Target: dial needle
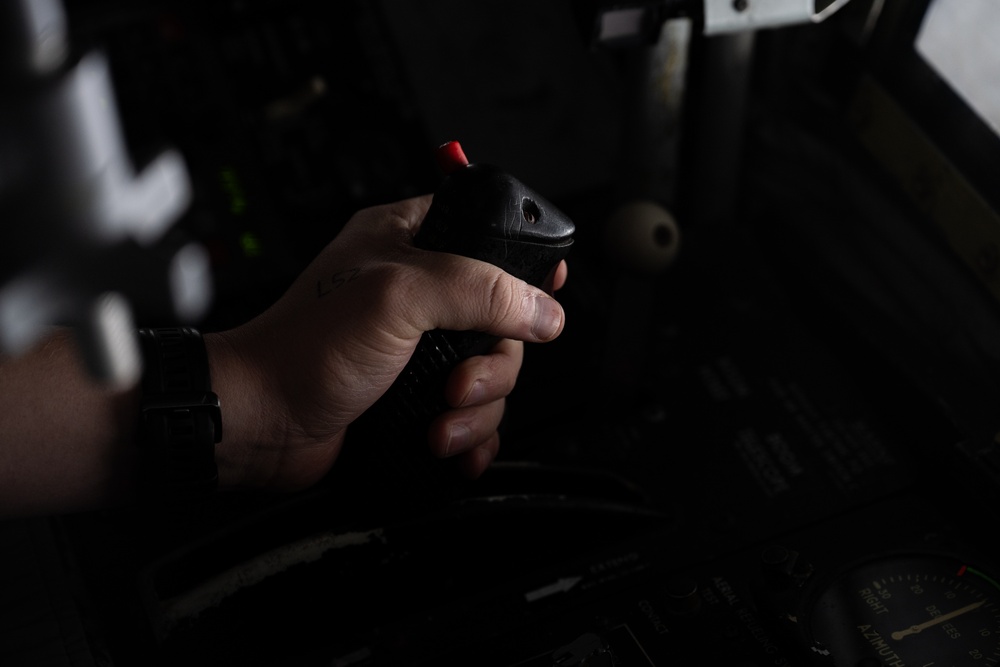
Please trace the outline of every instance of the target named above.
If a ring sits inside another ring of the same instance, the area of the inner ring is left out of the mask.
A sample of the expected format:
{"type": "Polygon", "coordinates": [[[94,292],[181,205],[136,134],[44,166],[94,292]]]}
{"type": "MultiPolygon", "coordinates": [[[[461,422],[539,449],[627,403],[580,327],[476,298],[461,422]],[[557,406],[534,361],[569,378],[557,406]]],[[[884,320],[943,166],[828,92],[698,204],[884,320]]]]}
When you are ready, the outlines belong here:
{"type": "Polygon", "coordinates": [[[986,600],[982,600],[945,614],[939,616],[920,624],[910,626],[910,627],[901,631],[896,631],[891,634],[892,639],[899,640],[909,635],[918,633],[923,630],[945,622],[960,615],[976,609],[984,604],[986,600]]]}

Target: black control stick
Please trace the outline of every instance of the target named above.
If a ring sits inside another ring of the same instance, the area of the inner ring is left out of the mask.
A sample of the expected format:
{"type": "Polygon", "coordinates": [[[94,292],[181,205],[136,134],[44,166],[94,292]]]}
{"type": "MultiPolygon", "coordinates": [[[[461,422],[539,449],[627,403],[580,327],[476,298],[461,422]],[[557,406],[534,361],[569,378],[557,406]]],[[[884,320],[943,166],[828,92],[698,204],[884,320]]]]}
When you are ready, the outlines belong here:
{"type": "MultiPolygon", "coordinates": [[[[518,278],[551,292],[555,270],[572,246],[575,227],[572,221],[552,204],[503,170],[493,165],[469,163],[457,141],[439,146],[437,157],[445,177],[434,196],[432,204],[414,241],[419,248],[462,255],[491,263],[518,278]]],[[[366,418],[375,424],[382,437],[426,440],[427,429],[433,419],[447,409],[443,389],[450,371],[463,359],[488,352],[498,340],[484,333],[435,330],[424,333],[411,359],[390,389],[366,414],[366,418]]]]}

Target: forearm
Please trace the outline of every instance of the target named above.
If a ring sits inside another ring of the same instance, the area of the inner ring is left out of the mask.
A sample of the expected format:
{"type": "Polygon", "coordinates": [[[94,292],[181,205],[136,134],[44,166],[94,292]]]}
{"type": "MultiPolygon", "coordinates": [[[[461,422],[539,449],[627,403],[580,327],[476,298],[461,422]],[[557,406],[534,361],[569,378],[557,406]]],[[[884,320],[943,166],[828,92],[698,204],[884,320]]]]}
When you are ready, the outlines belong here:
{"type": "MultiPolygon", "coordinates": [[[[24,355],[13,358],[0,357],[0,513],[0,517],[74,512],[133,502],[141,444],[137,441],[140,395],[139,385],[118,392],[102,386],[85,372],[70,330],[59,330],[24,355]]],[[[221,487],[266,484],[267,449],[261,444],[267,441],[253,364],[242,365],[235,350],[224,342],[224,336],[210,334],[205,337],[213,383],[222,403],[224,440],[215,447],[221,487]]]]}
{"type": "Polygon", "coordinates": [[[134,436],[137,423],[139,393],[137,388],[121,391],[112,391],[94,382],[85,372],[70,332],[59,330],[25,354],[14,358],[0,358],[0,499],[0,516],[52,513],[83,510],[119,503],[131,496],[134,479],[135,457],[134,436]]]}

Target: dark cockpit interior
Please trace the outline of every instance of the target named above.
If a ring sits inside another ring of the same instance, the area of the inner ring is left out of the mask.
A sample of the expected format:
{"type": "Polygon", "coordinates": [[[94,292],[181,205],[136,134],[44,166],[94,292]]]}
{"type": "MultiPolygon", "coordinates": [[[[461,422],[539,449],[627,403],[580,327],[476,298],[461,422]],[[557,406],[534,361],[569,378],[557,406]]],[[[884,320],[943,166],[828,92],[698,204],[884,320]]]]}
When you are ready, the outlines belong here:
{"type": "MultiPolygon", "coordinates": [[[[458,140],[472,163],[499,165],[557,206],[576,225],[566,285],[555,294],[567,313],[564,334],[550,344],[526,346],[524,363],[501,426],[501,453],[481,479],[462,482],[434,462],[394,457],[384,440],[358,429],[329,475],[311,489],[290,494],[233,492],[182,505],[128,507],[0,522],[0,664],[90,667],[235,665],[557,667],[995,665],[1000,659],[1000,557],[995,548],[1000,483],[1000,102],[1000,13],[989,0],[622,0],[352,0],[64,1],[72,69],[101,54],[128,155],[139,169],[167,149],[180,156],[192,193],[151,255],[196,243],[205,250],[208,305],[187,320],[164,306],[161,265],[122,256],[122,290],[142,326],[189,324],[215,332],[243,323],[275,301],[349,218],[362,208],[436,191],[442,180],[434,149],[458,140]]],[[[29,207],[4,204],[4,163],[0,160],[0,205],[8,248],[33,248],[29,207]]],[[[0,140],[19,133],[9,113],[0,140]]]]}

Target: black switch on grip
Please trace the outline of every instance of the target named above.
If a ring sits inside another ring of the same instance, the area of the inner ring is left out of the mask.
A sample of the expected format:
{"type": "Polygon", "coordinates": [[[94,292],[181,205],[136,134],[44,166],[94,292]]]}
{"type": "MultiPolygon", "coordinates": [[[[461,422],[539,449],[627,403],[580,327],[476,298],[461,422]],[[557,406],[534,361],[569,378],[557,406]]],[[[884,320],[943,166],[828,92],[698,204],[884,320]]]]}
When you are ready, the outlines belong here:
{"type": "MultiPolygon", "coordinates": [[[[457,142],[450,142],[438,148],[438,159],[446,175],[434,196],[432,204],[415,239],[415,245],[424,249],[457,254],[488,262],[533,285],[551,291],[552,278],[559,263],[569,252],[575,227],[570,219],[544,198],[496,166],[481,164],[469,164],[457,142]]],[[[498,340],[484,333],[435,330],[423,334],[412,357],[394,384],[372,409],[379,423],[397,437],[425,438],[430,422],[448,407],[444,400],[444,387],[451,370],[463,359],[488,352],[498,340]]]]}

